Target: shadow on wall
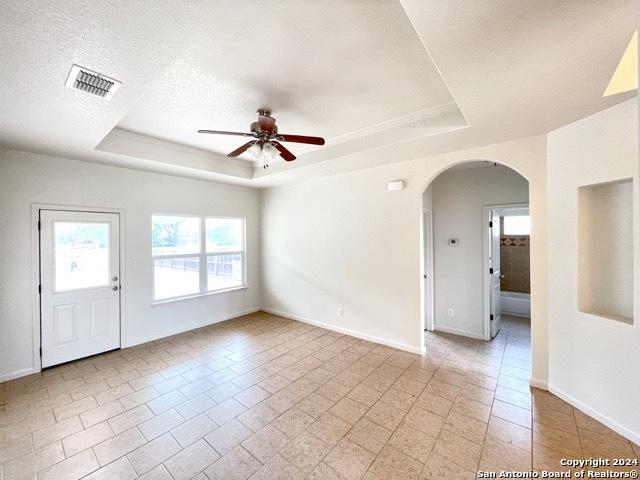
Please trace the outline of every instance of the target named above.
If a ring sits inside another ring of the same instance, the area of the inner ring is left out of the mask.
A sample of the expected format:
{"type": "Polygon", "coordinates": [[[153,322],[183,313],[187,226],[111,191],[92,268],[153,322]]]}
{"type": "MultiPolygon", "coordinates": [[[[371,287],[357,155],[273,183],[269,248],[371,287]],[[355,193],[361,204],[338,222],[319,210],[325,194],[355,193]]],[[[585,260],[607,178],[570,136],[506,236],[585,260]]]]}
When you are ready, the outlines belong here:
{"type": "MultiPolygon", "coordinates": [[[[295,315],[296,319],[317,324],[322,324],[346,331],[355,336],[360,337],[368,336],[358,333],[357,325],[350,324],[353,319],[375,319],[375,312],[349,302],[338,290],[329,288],[311,280],[309,276],[305,275],[299,270],[278,260],[272,259],[274,263],[288,279],[287,282],[301,283],[305,285],[296,291],[313,292],[313,299],[300,298],[291,298],[287,296],[276,296],[274,291],[270,292],[272,299],[272,307],[265,309],[289,318],[294,316],[287,312],[303,312],[313,310],[308,308],[311,302],[325,307],[336,308],[332,317],[329,312],[325,318],[309,317],[302,315],[295,315]],[[349,320],[344,320],[345,307],[349,320]],[[340,309],[341,316],[337,310],[340,309]]],[[[379,336],[379,341],[388,337],[388,325],[385,321],[386,331],[372,331],[370,336],[379,336]]]]}

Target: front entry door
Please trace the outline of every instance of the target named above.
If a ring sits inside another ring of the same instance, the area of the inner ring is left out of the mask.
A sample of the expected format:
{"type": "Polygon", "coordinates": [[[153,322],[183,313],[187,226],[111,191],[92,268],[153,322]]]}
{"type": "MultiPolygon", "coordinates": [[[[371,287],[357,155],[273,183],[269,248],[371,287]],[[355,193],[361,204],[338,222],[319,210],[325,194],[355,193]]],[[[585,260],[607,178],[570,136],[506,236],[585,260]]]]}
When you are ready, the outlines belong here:
{"type": "Polygon", "coordinates": [[[114,349],[120,348],[120,282],[119,259],[119,214],[52,210],[40,210],[41,325],[42,368],[48,367],[114,349]]]}
{"type": "Polygon", "coordinates": [[[490,257],[489,261],[490,271],[490,337],[493,338],[498,332],[501,326],[501,292],[500,281],[501,277],[500,264],[500,216],[494,211],[492,211],[490,229],[490,257]]]}

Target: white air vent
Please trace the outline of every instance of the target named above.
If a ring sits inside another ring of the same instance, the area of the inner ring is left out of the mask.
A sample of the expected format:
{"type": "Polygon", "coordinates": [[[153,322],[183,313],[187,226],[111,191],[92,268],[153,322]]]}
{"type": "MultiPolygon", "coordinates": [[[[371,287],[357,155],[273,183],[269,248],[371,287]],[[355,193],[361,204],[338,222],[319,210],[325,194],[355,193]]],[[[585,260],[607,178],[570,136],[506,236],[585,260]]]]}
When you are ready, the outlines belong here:
{"type": "Polygon", "coordinates": [[[73,65],[65,84],[66,87],[79,90],[108,99],[110,99],[118,88],[123,84],[118,81],[98,73],[77,65],[73,65]]]}

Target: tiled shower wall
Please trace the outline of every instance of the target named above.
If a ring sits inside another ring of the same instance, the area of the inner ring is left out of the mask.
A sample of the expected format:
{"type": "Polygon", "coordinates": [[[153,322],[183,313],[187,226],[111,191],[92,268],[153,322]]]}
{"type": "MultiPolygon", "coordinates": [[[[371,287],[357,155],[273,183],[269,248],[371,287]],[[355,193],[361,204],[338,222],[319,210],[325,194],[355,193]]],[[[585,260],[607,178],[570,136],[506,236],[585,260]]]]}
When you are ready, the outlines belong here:
{"type": "Polygon", "coordinates": [[[501,271],[504,276],[501,280],[501,290],[505,291],[521,293],[530,293],[530,240],[528,235],[524,236],[510,236],[504,235],[504,217],[500,217],[501,232],[500,255],[501,271]]]}

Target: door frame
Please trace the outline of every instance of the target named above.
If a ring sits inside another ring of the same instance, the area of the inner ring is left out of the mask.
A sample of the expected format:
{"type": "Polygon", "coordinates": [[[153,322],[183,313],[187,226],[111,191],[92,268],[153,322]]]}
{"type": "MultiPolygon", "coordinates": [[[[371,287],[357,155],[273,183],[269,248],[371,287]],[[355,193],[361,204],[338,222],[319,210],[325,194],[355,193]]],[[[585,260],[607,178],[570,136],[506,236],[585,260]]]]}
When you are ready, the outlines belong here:
{"type": "Polygon", "coordinates": [[[491,308],[491,276],[489,273],[489,261],[491,242],[491,234],[488,224],[492,217],[492,211],[497,210],[520,209],[524,208],[529,209],[529,203],[514,203],[510,204],[487,205],[482,207],[482,216],[484,233],[483,234],[483,326],[483,335],[485,340],[491,340],[490,310],[491,308]]]}
{"type": "Polygon", "coordinates": [[[59,204],[31,203],[32,239],[32,291],[33,367],[33,374],[42,371],[41,350],[41,297],[40,293],[41,275],[41,260],[39,223],[41,210],[52,210],[76,212],[119,214],[119,258],[120,280],[120,349],[124,344],[126,320],[125,303],[126,289],[122,286],[126,286],[125,255],[125,209],[120,209],[59,204]]]}
{"type": "Polygon", "coordinates": [[[433,211],[429,208],[423,208],[420,222],[421,224],[421,239],[420,256],[421,266],[420,270],[421,302],[421,348],[424,354],[425,349],[424,330],[435,331],[434,312],[434,261],[433,238],[433,211]],[[425,274],[427,278],[424,278],[425,274]]]}

